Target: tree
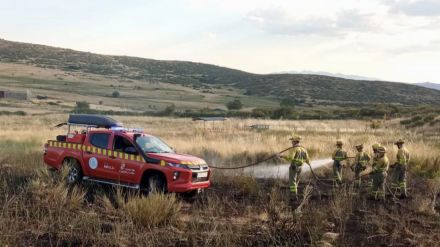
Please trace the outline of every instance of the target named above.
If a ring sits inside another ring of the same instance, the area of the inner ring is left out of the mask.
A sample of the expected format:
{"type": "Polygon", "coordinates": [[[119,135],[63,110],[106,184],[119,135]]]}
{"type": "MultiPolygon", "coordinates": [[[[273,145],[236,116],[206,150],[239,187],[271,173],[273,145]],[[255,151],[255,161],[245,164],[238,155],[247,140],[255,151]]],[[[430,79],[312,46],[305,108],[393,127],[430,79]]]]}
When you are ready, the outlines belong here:
{"type": "Polygon", "coordinates": [[[292,108],[288,107],[281,107],[274,110],[272,116],[273,119],[288,118],[293,112],[292,108]]]}
{"type": "Polygon", "coordinates": [[[119,91],[115,90],[114,92],[113,90],[112,96],[115,98],[119,97],[120,95],[119,91]]]}
{"type": "Polygon", "coordinates": [[[232,101],[231,101],[226,104],[226,107],[230,110],[240,110],[243,106],[240,100],[236,99],[232,101]]]}
{"type": "Polygon", "coordinates": [[[297,102],[296,101],[295,99],[289,98],[285,98],[281,100],[280,105],[282,107],[291,107],[293,108],[297,102]]]}

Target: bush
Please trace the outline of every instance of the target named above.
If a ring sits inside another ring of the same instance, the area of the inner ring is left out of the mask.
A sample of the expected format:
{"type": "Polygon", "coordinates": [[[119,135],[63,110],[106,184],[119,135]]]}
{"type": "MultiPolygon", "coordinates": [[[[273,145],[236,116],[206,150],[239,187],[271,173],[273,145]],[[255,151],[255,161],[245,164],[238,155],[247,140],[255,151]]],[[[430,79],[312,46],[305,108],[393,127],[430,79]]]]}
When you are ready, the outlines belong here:
{"type": "Polygon", "coordinates": [[[166,194],[156,193],[158,194],[149,195],[148,197],[134,198],[127,203],[124,208],[127,212],[135,224],[149,228],[171,224],[175,223],[178,219],[178,214],[181,208],[181,204],[177,201],[174,195],[170,194],[166,194]]]}
{"type": "Polygon", "coordinates": [[[74,108],[81,109],[90,109],[90,104],[88,102],[84,101],[77,101],[76,103],[76,107],[74,108]]]}
{"type": "Polygon", "coordinates": [[[423,118],[423,120],[425,123],[433,121],[436,117],[438,115],[434,114],[430,114],[428,115],[423,118]]]}
{"type": "Polygon", "coordinates": [[[272,118],[274,119],[287,118],[292,115],[293,111],[293,109],[289,107],[282,107],[278,108],[273,111],[272,118]]]}
{"type": "Polygon", "coordinates": [[[0,116],[3,115],[12,115],[23,116],[27,115],[26,112],[22,111],[17,111],[13,112],[9,111],[0,111],[0,116]]]}
{"type": "Polygon", "coordinates": [[[120,96],[120,95],[119,91],[115,90],[114,92],[113,90],[112,97],[116,98],[120,96]]]}
{"type": "Polygon", "coordinates": [[[256,108],[252,110],[251,117],[256,118],[266,118],[271,116],[272,115],[272,111],[270,109],[266,109],[256,108]]]}
{"type": "Polygon", "coordinates": [[[243,106],[240,100],[236,99],[236,100],[231,101],[226,104],[226,107],[230,110],[240,110],[243,106]]]}
{"type": "Polygon", "coordinates": [[[162,113],[164,114],[162,115],[168,116],[173,115],[175,111],[175,106],[176,105],[172,104],[168,106],[167,106],[162,113]]]}
{"type": "Polygon", "coordinates": [[[280,106],[283,107],[294,107],[297,103],[295,99],[289,98],[284,98],[286,99],[282,99],[280,103],[280,106]]]}

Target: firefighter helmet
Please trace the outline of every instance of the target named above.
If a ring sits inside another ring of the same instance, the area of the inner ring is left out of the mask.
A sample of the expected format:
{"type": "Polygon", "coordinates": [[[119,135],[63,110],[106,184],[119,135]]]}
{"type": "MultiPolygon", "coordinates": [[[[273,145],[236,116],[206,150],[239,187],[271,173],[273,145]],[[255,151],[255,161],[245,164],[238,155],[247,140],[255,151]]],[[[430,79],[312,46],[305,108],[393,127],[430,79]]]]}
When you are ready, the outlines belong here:
{"type": "Polygon", "coordinates": [[[398,139],[395,143],[396,145],[400,144],[404,144],[405,143],[403,139],[398,139]]]}
{"type": "Polygon", "coordinates": [[[289,140],[298,142],[301,141],[301,137],[296,135],[292,135],[290,139],[289,140]]]}

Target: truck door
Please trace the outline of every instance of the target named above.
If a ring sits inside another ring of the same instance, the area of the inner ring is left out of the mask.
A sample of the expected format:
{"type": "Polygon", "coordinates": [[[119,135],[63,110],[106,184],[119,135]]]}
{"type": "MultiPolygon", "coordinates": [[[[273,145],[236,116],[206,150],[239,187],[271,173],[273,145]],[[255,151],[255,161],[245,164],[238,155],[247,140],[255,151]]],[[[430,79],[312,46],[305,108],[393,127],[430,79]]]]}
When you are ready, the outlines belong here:
{"type": "Polygon", "coordinates": [[[88,139],[85,143],[83,151],[83,157],[85,168],[92,177],[108,180],[113,180],[117,179],[118,174],[116,168],[109,166],[108,159],[108,150],[110,135],[110,133],[103,133],[98,132],[94,133],[91,133],[88,135],[88,139]]]}
{"type": "Polygon", "coordinates": [[[136,179],[139,175],[142,163],[139,160],[139,154],[136,149],[132,142],[127,138],[121,135],[115,134],[113,139],[112,154],[109,158],[109,164],[114,167],[118,167],[118,173],[119,177],[118,180],[122,182],[129,183],[137,183],[136,179]]]}

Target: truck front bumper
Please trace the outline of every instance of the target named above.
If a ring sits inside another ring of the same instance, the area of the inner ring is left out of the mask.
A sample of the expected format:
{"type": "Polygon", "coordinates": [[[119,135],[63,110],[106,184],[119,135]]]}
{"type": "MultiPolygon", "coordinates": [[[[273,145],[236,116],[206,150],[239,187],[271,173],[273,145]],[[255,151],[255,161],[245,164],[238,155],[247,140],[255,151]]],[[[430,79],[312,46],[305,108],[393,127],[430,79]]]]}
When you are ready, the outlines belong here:
{"type": "Polygon", "coordinates": [[[209,187],[211,183],[210,182],[209,180],[207,181],[192,183],[193,182],[184,183],[172,184],[174,183],[169,184],[168,189],[169,192],[177,192],[179,193],[188,192],[199,189],[204,189],[209,187]]]}

